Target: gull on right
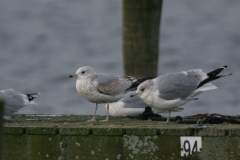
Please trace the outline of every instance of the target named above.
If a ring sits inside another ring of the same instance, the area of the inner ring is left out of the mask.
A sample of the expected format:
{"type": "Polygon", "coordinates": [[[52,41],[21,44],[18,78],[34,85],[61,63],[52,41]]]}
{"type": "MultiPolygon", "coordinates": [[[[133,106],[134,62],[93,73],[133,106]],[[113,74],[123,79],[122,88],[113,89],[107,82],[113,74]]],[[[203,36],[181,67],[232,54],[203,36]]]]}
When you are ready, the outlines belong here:
{"type": "Polygon", "coordinates": [[[218,88],[209,82],[213,81],[220,78],[230,75],[232,75],[232,73],[221,75],[217,75],[228,66],[224,66],[208,73],[203,72],[201,69],[197,69],[175,73],[165,74],[151,80],[147,80],[140,84],[137,89],[136,94],[146,103],[150,106],[154,108],[162,110],[166,110],[169,112],[167,120],[165,123],[168,123],[169,121],[171,110],[177,107],[185,104],[189,101],[194,100],[196,96],[205,91],[216,89],[218,88]]]}

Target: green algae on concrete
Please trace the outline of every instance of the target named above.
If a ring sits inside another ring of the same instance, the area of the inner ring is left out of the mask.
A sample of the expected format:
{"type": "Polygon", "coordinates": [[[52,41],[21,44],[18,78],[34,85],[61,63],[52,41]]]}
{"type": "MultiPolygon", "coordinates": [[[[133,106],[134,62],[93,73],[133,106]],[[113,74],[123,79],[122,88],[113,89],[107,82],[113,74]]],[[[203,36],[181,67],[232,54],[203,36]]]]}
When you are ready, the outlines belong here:
{"type": "Polygon", "coordinates": [[[238,160],[240,159],[240,155],[239,151],[240,147],[240,137],[214,137],[210,136],[212,137],[204,137],[202,145],[203,149],[202,152],[198,153],[193,153],[193,155],[183,159],[200,160],[238,160]]]}
{"type": "Polygon", "coordinates": [[[25,134],[26,135],[21,135],[17,134],[15,135],[4,135],[3,143],[4,145],[3,155],[3,159],[10,160],[21,159],[26,160],[30,159],[29,156],[30,152],[28,150],[29,147],[27,137],[29,137],[25,134]]]}
{"type": "Polygon", "coordinates": [[[179,137],[177,136],[136,136],[132,135],[130,136],[126,135],[123,137],[124,141],[124,153],[123,155],[124,159],[178,159],[176,158],[180,156],[179,148],[180,144],[179,137]]]}
{"type": "Polygon", "coordinates": [[[213,128],[208,128],[204,129],[196,129],[194,133],[196,137],[197,136],[226,136],[228,134],[227,130],[223,129],[213,128]]]}
{"type": "Polygon", "coordinates": [[[193,135],[193,130],[191,129],[182,129],[168,128],[164,128],[159,130],[160,135],[175,136],[184,136],[182,135],[186,136],[190,136],[193,135]]]}
{"type": "Polygon", "coordinates": [[[59,146],[60,140],[59,135],[55,135],[51,134],[49,135],[28,135],[27,138],[27,143],[24,145],[27,145],[27,151],[29,154],[28,160],[29,159],[35,160],[50,159],[58,159],[61,155],[60,144],[59,146]]]}
{"type": "Polygon", "coordinates": [[[58,129],[57,128],[43,127],[27,127],[26,130],[26,134],[31,134],[29,135],[36,134],[41,134],[39,135],[43,134],[47,135],[56,134],[58,133],[58,129]]]}
{"type": "Polygon", "coordinates": [[[26,128],[18,127],[5,127],[4,129],[4,133],[5,135],[10,134],[16,135],[19,134],[25,134],[26,132],[26,128]]]}
{"type": "MultiPolygon", "coordinates": [[[[13,115],[15,117],[4,123],[5,134],[4,143],[4,159],[22,159],[26,160],[51,159],[68,160],[77,159],[92,159],[107,160],[115,159],[119,160],[144,159],[190,159],[194,160],[201,159],[240,159],[240,125],[221,124],[219,125],[206,125],[210,127],[206,129],[189,129],[190,124],[178,124],[171,122],[168,124],[163,124],[157,121],[145,121],[136,119],[122,118],[110,118],[109,123],[99,122],[84,122],[92,116],[43,116],[13,115]],[[180,136],[202,136],[202,152],[196,153],[188,157],[180,157],[180,136]]],[[[104,119],[104,116],[97,116],[98,119],[104,119]]]]}
{"type": "Polygon", "coordinates": [[[61,128],[59,129],[59,133],[62,135],[83,135],[81,136],[85,135],[89,135],[90,129],[88,128],[71,128],[67,127],[69,128],[61,128]]]}
{"type": "Polygon", "coordinates": [[[109,136],[113,135],[118,136],[123,135],[123,129],[119,128],[94,128],[93,131],[93,135],[99,135],[104,136],[102,135],[109,136]]]}
{"type": "Polygon", "coordinates": [[[228,134],[228,136],[240,137],[240,129],[227,129],[229,130],[225,130],[226,134],[228,134]]]}
{"type": "Polygon", "coordinates": [[[126,130],[126,134],[129,135],[141,136],[145,136],[150,135],[148,136],[156,135],[157,133],[156,129],[150,128],[130,128],[126,130]]]}
{"type": "Polygon", "coordinates": [[[104,160],[108,158],[109,160],[113,159],[117,159],[116,158],[118,154],[122,154],[122,148],[123,144],[122,136],[98,136],[90,135],[88,136],[61,136],[62,148],[62,155],[64,159],[87,159],[85,160],[94,159],[104,159],[104,160]]]}

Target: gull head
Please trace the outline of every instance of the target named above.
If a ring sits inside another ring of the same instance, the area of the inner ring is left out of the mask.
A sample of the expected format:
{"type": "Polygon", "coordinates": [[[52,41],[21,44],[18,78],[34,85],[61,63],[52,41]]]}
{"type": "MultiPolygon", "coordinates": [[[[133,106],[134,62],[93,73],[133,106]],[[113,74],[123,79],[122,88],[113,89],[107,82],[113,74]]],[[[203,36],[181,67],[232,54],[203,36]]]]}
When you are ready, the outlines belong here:
{"type": "Polygon", "coordinates": [[[136,93],[140,98],[144,99],[144,97],[148,96],[152,91],[154,87],[154,84],[152,80],[147,80],[143,82],[137,87],[136,93]]]}
{"type": "Polygon", "coordinates": [[[135,91],[131,91],[129,92],[126,94],[125,94],[124,98],[132,98],[137,96],[136,92],[135,91]]]}
{"type": "Polygon", "coordinates": [[[71,74],[69,77],[69,78],[76,77],[79,79],[87,79],[92,77],[96,75],[96,73],[94,69],[92,67],[88,66],[84,66],[84,67],[79,68],[76,72],[75,74],[71,74]]]}

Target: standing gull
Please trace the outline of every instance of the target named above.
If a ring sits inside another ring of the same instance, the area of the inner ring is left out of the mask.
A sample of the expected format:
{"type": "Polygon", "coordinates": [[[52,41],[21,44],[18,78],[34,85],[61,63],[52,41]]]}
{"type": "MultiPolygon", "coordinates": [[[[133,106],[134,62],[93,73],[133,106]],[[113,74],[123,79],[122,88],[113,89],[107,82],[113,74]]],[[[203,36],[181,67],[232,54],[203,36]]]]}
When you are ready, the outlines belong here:
{"type": "Polygon", "coordinates": [[[9,119],[11,115],[15,112],[16,112],[23,107],[32,104],[37,104],[34,101],[34,99],[41,93],[24,94],[19,92],[12,89],[9,89],[5,90],[1,90],[0,93],[0,99],[2,99],[3,100],[5,104],[4,109],[4,119],[9,119]]]}
{"type": "Polygon", "coordinates": [[[127,76],[123,76],[119,77],[111,75],[100,73],[96,73],[94,69],[88,66],[86,66],[79,68],[76,72],[76,73],[69,76],[70,78],[75,77],[77,77],[76,88],[79,94],[86,99],[91,102],[96,104],[94,115],[92,119],[87,121],[96,121],[96,114],[97,108],[99,103],[107,103],[107,115],[106,119],[101,121],[108,121],[109,119],[109,103],[118,101],[119,99],[123,98],[125,94],[131,90],[136,88],[139,84],[148,79],[152,79],[154,77],[149,77],[137,79],[133,78],[135,77],[127,76]]]}
{"type": "Polygon", "coordinates": [[[183,105],[189,101],[194,100],[196,96],[202,92],[210,90],[217,89],[217,87],[209,82],[233,74],[217,75],[228,66],[224,66],[208,73],[204,73],[201,69],[190,70],[188,71],[184,71],[176,73],[165,74],[151,80],[147,80],[138,86],[136,93],[142,99],[150,106],[157,109],[163,110],[167,110],[169,113],[167,121],[164,123],[168,123],[170,115],[172,109],[177,107],[183,105]]]}
{"type": "MultiPolygon", "coordinates": [[[[114,117],[134,116],[138,116],[145,111],[145,109],[148,105],[139,97],[135,95],[135,91],[130,91],[132,92],[128,92],[123,98],[118,101],[113,103],[109,103],[109,114],[114,117]]],[[[178,112],[184,109],[180,107],[176,107],[171,110],[171,112],[178,112]]],[[[155,113],[161,113],[168,112],[165,110],[159,110],[154,108],[153,111],[155,113]]],[[[106,105],[106,110],[108,105],[106,105]]]]}

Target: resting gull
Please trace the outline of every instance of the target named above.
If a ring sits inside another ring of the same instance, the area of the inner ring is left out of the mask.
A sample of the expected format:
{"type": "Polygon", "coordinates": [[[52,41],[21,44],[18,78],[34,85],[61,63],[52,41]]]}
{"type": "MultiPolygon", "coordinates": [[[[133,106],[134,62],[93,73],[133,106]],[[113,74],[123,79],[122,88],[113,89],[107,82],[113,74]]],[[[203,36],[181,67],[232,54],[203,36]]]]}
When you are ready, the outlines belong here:
{"type": "Polygon", "coordinates": [[[96,104],[94,115],[92,119],[87,121],[96,121],[96,114],[97,108],[99,103],[107,103],[107,116],[105,120],[101,120],[104,122],[109,120],[109,103],[115,102],[124,97],[124,95],[128,92],[133,89],[136,89],[139,84],[148,79],[151,79],[155,77],[148,77],[136,79],[134,77],[128,76],[121,76],[119,77],[111,75],[100,73],[96,73],[94,69],[89,66],[85,66],[80,68],[76,71],[76,73],[69,76],[70,78],[75,77],[77,77],[76,86],[77,92],[83,97],[87,100],[91,102],[96,104]]]}
{"type": "Polygon", "coordinates": [[[25,94],[21,93],[12,89],[8,89],[6,90],[1,90],[0,93],[0,99],[2,99],[3,100],[5,104],[4,109],[4,119],[9,119],[11,115],[15,112],[16,112],[23,107],[32,104],[37,104],[34,101],[34,99],[41,93],[37,93],[25,94]]]}
{"type": "Polygon", "coordinates": [[[224,66],[208,73],[204,73],[201,69],[198,69],[167,74],[162,75],[154,79],[145,81],[138,86],[136,93],[142,99],[150,106],[154,108],[162,110],[166,110],[169,112],[167,120],[165,123],[168,123],[171,111],[174,108],[183,105],[189,101],[194,100],[196,96],[202,92],[210,90],[217,89],[217,87],[209,82],[232,74],[233,73],[222,75],[217,75],[228,66],[224,66]]]}
{"type": "MultiPolygon", "coordinates": [[[[145,109],[148,105],[139,97],[135,95],[135,91],[130,91],[132,92],[128,92],[123,98],[118,101],[113,103],[109,103],[109,114],[114,117],[120,117],[131,116],[133,117],[138,116],[145,111],[145,109]]],[[[164,113],[168,111],[164,110],[160,110],[153,108],[153,112],[156,114],[157,113],[164,113]]],[[[178,112],[184,109],[180,107],[176,107],[171,110],[171,112],[178,112]]],[[[107,104],[105,107],[106,107],[107,110],[107,104]]]]}

